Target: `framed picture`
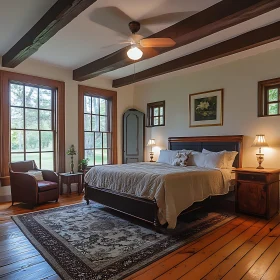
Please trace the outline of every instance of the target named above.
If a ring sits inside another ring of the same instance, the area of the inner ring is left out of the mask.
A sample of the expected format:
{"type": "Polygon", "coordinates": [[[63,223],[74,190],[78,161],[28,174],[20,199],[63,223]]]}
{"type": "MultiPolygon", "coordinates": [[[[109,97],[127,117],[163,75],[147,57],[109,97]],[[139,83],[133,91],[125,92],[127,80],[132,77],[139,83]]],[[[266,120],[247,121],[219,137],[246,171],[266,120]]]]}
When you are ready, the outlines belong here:
{"type": "Polygon", "coordinates": [[[219,89],[215,90],[192,94],[189,95],[189,117],[190,127],[211,126],[219,126],[223,125],[223,89],[219,89]]]}

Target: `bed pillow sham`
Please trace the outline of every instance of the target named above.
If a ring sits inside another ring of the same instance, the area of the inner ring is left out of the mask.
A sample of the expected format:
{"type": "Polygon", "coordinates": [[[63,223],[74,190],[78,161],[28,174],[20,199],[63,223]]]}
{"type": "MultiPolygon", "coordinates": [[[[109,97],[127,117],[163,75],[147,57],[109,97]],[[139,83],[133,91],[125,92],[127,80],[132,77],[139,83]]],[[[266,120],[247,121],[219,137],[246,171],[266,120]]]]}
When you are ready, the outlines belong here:
{"type": "Polygon", "coordinates": [[[226,151],[226,150],[219,152],[214,152],[204,149],[203,148],[202,153],[207,154],[207,153],[224,154],[224,162],[221,168],[224,169],[231,169],[233,168],[232,164],[233,165],[236,155],[237,157],[238,152],[236,151],[226,151]]]}
{"type": "Polygon", "coordinates": [[[172,165],[174,160],[175,160],[176,156],[176,155],[178,152],[179,151],[169,150],[160,150],[160,152],[157,162],[160,163],[164,163],[172,165]]]}
{"type": "Polygon", "coordinates": [[[205,153],[196,153],[191,156],[193,165],[200,167],[213,169],[218,168],[220,169],[223,165],[224,161],[224,156],[223,154],[205,153]]]}

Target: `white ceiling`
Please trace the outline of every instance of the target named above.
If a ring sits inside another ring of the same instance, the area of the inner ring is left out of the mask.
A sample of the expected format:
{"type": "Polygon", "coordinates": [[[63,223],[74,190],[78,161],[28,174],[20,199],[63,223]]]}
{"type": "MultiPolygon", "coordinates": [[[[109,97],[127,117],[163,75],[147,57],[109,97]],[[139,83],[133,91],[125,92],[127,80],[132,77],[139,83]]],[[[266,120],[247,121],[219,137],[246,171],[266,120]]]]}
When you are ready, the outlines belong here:
{"type": "MultiPolygon", "coordinates": [[[[127,18],[144,22],[148,18],[160,19],[160,16],[164,14],[176,14],[169,22],[154,24],[145,24],[141,29],[139,33],[143,35],[148,35],[159,31],[175,23],[220,1],[219,0],[122,0],[99,0],[87,9],[60,31],[39,49],[31,58],[69,69],[74,69],[116,51],[125,45],[117,44],[126,39],[130,32],[127,26],[129,20],[127,18]],[[122,34],[94,22],[100,20],[107,20],[108,24],[123,32],[122,34]],[[116,10],[124,12],[127,16],[122,19],[108,12],[112,7],[116,10]]],[[[0,0],[0,56],[10,49],[42,16],[57,0],[0,0]]],[[[280,8],[243,23],[219,32],[187,45],[163,54],[153,58],[136,63],[136,72],[141,71],[204,48],[273,22],[280,20],[280,8]]],[[[131,65],[102,75],[112,79],[118,78],[132,74],[135,66],[131,65]]],[[[166,18],[171,18],[167,15],[166,18]]]]}

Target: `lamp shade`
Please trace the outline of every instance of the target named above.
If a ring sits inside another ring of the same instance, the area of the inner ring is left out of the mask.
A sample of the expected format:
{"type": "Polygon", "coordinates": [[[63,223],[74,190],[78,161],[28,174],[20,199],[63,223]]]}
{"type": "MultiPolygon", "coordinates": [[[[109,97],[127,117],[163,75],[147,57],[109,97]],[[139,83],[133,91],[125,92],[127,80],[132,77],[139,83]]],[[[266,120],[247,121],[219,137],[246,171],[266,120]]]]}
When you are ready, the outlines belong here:
{"type": "Polygon", "coordinates": [[[265,139],[265,135],[256,135],[255,139],[252,145],[252,147],[267,147],[269,146],[265,139]]]}
{"type": "Polygon", "coordinates": [[[156,146],[155,139],[149,139],[148,144],[147,142],[147,146],[155,146],[155,144],[156,146]]]}

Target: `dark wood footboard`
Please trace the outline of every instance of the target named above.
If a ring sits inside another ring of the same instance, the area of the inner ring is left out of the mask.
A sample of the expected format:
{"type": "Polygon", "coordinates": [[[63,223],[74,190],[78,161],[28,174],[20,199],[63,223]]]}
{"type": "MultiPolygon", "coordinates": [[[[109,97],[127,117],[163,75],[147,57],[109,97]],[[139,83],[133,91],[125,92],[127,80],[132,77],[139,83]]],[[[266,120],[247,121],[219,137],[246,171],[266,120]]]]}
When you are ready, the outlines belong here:
{"type": "Polygon", "coordinates": [[[150,223],[154,225],[157,230],[160,226],[160,222],[159,224],[157,213],[158,213],[158,207],[156,201],[152,200],[144,199],[129,195],[121,193],[117,193],[110,190],[97,188],[93,186],[86,184],[85,187],[85,199],[89,204],[89,200],[91,200],[109,207],[113,209],[150,223]]]}

